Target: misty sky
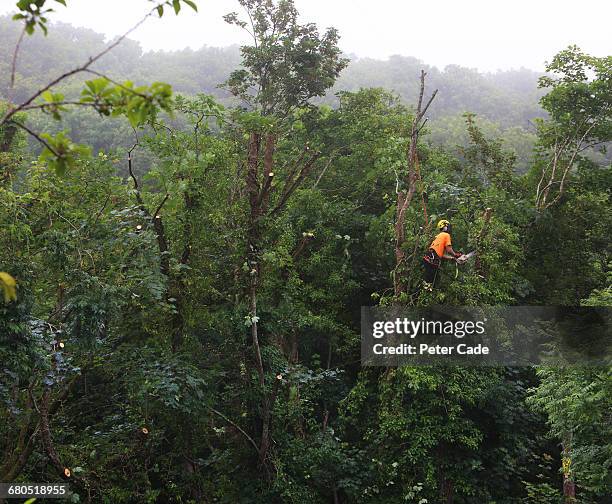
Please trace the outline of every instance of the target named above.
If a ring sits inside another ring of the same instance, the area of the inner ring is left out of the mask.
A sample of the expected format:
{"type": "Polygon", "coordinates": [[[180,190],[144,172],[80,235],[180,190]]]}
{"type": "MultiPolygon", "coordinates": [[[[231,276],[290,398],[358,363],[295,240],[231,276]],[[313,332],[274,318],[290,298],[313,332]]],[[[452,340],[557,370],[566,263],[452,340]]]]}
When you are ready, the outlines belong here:
{"type": "MultiPolygon", "coordinates": [[[[612,2],[601,0],[434,0],[426,1],[390,0],[294,0],[304,22],[313,20],[322,28],[334,25],[341,33],[340,46],[346,53],[383,59],[394,54],[413,56],[441,68],[448,64],[454,63],[487,71],[524,67],[539,70],[559,50],[574,42],[585,51],[598,56],[610,55],[612,47],[610,24],[612,17],[612,2]]],[[[162,20],[151,19],[130,37],[140,42],[145,50],[198,48],[203,45],[220,46],[249,42],[238,28],[226,25],[220,16],[231,11],[241,11],[236,0],[197,0],[199,10],[197,14],[187,8],[177,18],[170,12],[162,20]]],[[[151,3],[146,0],[67,0],[68,9],[58,4],[55,12],[50,18],[94,29],[111,37],[126,31],[150,9],[151,3]]],[[[11,11],[16,0],[0,0],[0,14],[11,11]]]]}

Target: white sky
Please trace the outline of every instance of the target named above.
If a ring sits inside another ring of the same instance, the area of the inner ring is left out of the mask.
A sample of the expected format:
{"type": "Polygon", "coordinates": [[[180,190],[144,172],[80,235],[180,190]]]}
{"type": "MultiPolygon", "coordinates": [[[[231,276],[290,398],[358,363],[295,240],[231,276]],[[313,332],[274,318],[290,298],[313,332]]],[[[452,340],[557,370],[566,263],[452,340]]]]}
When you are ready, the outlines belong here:
{"type": "MultiPolygon", "coordinates": [[[[576,44],[586,52],[599,56],[610,55],[612,47],[610,24],[612,17],[612,2],[604,0],[403,0],[294,0],[304,22],[316,22],[321,29],[332,25],[340,31],[342,51],[364,57],[385,58],[394,54],[414,56],[440,68],[453,63],[488,71],[524,67],[542,71],[545,61],[569,44],[576,44]]],[[[241,10],[236,0],[196,0],[199,10],[197,14],[185,7],[177,18],[170,11],[161,19],[151,19],[130,37],[140,42],[145,50],[192,48],[196,49],[204,45],[221,46],[248,42],[239,29],[225,24],[221,16],[228,12],[241,10]]],[[[68,9],[57,4],[56,11],[50,18],[93,29],[110,37],[120,34],[135,24],[153,5],[147,0],[67,0],[68,9]]],[[[16,0],[0,0],[0,14],[12,11],[16,0]]]]}

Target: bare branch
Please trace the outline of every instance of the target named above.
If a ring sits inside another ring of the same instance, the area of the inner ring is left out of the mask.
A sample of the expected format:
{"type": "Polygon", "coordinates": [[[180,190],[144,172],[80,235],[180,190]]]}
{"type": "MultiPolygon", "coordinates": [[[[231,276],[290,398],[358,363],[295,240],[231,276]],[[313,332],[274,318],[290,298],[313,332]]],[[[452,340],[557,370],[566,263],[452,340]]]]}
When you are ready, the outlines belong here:
{"type": "Polygon", "coordinates": [[[304,164],[298,175],[293,183],[287,189],[281,197],[280,201],[272,211],[270,215],[275,215],[284,207],[288,200],[295,190],[299,187],[310,171],[313,165],[320,156],[321,152],[317,152],[304,164]]]}
{"type": "Polygon", "coordinates": [[[421,70],[420,85],[420,89],[417,106],[417,117],[420,115],[424,92],[425,86],[425,78],[427,74],[424,70],[421,70]]]}
{"type": "Polygon", "coordinates": [[[420,114],[419,119],[419,120],[422,119],[422,118],[427,111],[434,99],[437,94],[438,90],[436,88],[432,94],[425,107],[420,114]]]}
{"type": "Polygon", "coordinates": [[[39,135],[27,127],[23,124],[11,118],[11,123],[24,130],[39,142],[43,145],[51,152],[56,156],[59,157],[59,153],[58,153],[39,135]]]}
{"type": "Polygon", "coordinates": [[[422,123],[418,129],[417,131],[417,135],[420,135],[421,131],[425,126],[428,121],[428,118],[426,118],[422,123]]]}
{"type": "Polygon", "coordinates": [[[159,213],[169,198],[169,193],[166,193],[166,194],[162,201],[157,208],[153,215],[153,219],[157,219],[159,215],[159,213]]]}
{"type": "Polygon", "coordinates": [[[258,48],[258,41],[256,35],[256,31],[255,26],[251,12],[249,8],[245,6],[244,8],[247,13],[248,16],[251,24],[252,30],[252,32],[247,29],[246,27],[244,28],[252,37],[254,41],[255,48],[258,48]]]}
{"type": "Polygon", "coordinates": [[[294,260],[302,254],[306,247],[314,238],[314,236],[310,233],[306,233],[303,237],[299,244],[296,248],[292,253],[292,259],[294,260]]]}
{"type": "Polygon", "coordinates": [[[258,218],[259,207],[258,204],[260,189],[258,180],[259,162],[259,156],[261,141],[261,134],[253,132],[250,136],[248,147],[247,172],[246,183],[253,218],[258,218]]]}
{"type": "Polygon", "coordinates": [[[271,134],[267,136],[264,153],[263,174],[264,179],[262,188],[258,200],[258,205],[260,205],[262,214],[267,212],[274,174],[272,170],[273,169],[275,145],[276,145],[276,139],[274,135],[271,134]]]}
{"type": "Polygon", "coordinates": [[[109,192],[102,206],[98,212],[97,212],[94,220],[93,223],[94,227],[96,225],[99,219],[106,208],[110,200],[111,196],[112,193],[109,192]]]}
{"type": "Polygon", "coordinates": [[[129,175],[132,179],[133,180],[134,188],[137,192],[139,198],[139,187],[138,182],[133,172],[132,163],[132,153],[134,150],[139,144],[138,138],[136,136],[136,141],[133,145],[128,151],[128,171],[129,175]]]}
{"type": "Polygon", "coordinates": [[[327,170],[333,161],[334,159],[335,153],[332,153],[329,158],[328,161],[318,176],[314,184],[313,185],[313,189],[317,187],[327,170]]]}
{"type": "Polygon", "coordinates": [[[283,197],[292,183],[293,183],[294,177],[300,166],[301,166],[304,159],[309,150],[308,144],[306,145],[300,156],[297,161],[293,165],[293,166],[287,175],[282,193],[283,197]]]}
{"type": "Polygon", "coordinates": [[[66,106],[71,106],[96,107],[96,102],[89,103],[77,101],[63,101],[59,102],[54,102],[35,104],[31,104],[23,107],[20,111],[35,110],[40,110],[47,113],[47,109],[55,107],[66,106]]]}
{"type": "Polygon", "coordinates": [[[258,454],[259,452],[259,448],[253,439],[238,425],[222,413],[211,407],[207,406],[210,411],[220,417],[228,423],[237,429],[240,433],[244,435],[245,437],[255,449],[258,454]]]}
{"type": "Polygon", "coordinates": [[[586,120],[583,121],[574,133],[565,137],[560,146],[558,140],[554,143],[552,158],[543,170],[536,191],[536,209],[541,210],[548,208],[560,200],[563,194],[567,177],[573,165],[578,154],[588,147],[584,147],[583,144],[590,133],[597,124],[592,122],[579,139],[579,129],[586,124],[586,120]],[[565,165],[560,181],[555,178],[559,164],[573,141],[573,150],[570,157],[565,165]],[[547,202],[551,187],[559,183],[559,190],[555,197],[552,201],[547,202]],[[545,178],[549,167],[551,167],[551,171],[546,185],[542,187],[545,178]]]}
{"type": "Polygon", "coordinates": [[[14,86],[16,70],[17,58],[19,50],[25,34],[26,30],[25,24],[21,32],[13,54],[11,69],[10,88],[12,90],[14,86]]]}
{"type": "MultiPolygon", "coordinates": [[[[406,253],[404,249],[406,238],[406,212],[412,201],[417,185],[417,180],[422,182],[418,168],[418,162],[417,147],[419,135],[427,120],[421,125],[421,121],[437,94],[437,89],[432,94],[423,109],[423,101],[425,90],[425,82],[426,72],[421,70],[420,87],[415,116],[412,121],[410,139],[407,149],[407,167],[405,178],[407,189],[399,190],[399,175],[397,179],[397,187],[396,216],[394,228],[395,240],[394,250],[396,261],[396,265],[393,271],[394,281],[394,290],[396,297],[407,291],[407,285],[403,277],[406,271],[406,253]]],[[[427,217],[424,197],[421,192],[425,217],[425,226],[427,226],[427,217]]]]}

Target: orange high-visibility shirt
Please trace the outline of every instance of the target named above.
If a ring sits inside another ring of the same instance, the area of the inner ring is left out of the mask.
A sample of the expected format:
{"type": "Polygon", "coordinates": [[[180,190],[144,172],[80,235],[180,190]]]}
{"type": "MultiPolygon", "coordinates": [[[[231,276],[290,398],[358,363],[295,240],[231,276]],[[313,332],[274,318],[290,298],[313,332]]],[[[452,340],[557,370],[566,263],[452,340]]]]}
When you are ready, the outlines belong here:
{"type": "Polygon", "coordinates": [[[451,237],[449,233],[445,232],[440,232],[435,238],[431,244],[430,248],[434,249],[440,258],[442,258],[445,252],[446,246],[451,245],[451,237]]]}

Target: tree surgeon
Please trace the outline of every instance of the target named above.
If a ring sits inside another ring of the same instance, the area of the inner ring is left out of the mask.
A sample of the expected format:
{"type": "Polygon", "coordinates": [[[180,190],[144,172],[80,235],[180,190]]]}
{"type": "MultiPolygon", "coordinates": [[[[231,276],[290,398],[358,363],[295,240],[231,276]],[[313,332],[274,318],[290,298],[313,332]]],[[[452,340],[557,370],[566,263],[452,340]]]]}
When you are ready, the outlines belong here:
{"type": "Polygon", "coordinates": [[[451,223],[447,220],[440,220],[436,226],[439,232],[434,239],[423,257],[424,273],[423,289],[432,291],[436,281],[439,268],[443,259],[452,260],[456,260],[463,255],[461,252],[455,252],[452,247],[451,238],[451,223]]]}

